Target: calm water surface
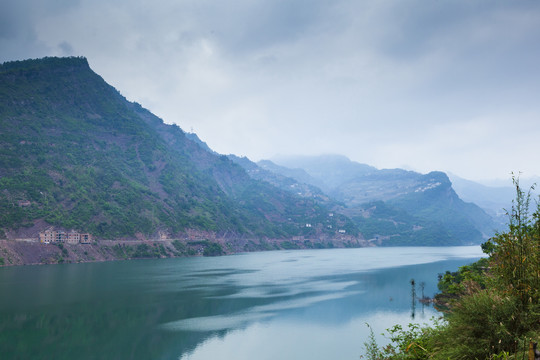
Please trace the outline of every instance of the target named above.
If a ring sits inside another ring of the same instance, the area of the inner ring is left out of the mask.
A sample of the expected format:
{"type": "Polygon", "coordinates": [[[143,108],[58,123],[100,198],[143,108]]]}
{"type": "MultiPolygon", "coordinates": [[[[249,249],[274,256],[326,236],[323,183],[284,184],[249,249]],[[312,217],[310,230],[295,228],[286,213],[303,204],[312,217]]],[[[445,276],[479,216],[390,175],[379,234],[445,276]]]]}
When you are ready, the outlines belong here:
{"type": "Polygon", "coordinates": [[[237,360],[268,359],[358,359],[369,332],[366,323],[370,323],[377,335],[396,323],[425,322],[438,313],[431,308],[412,301],[410,280],[425,284],[425,295],[432,296],[436,291],[437,274],[469,263],[483,256],[479,247],[412,248],[408,247],[264,252],[213,258],[194,258],[0,268],[0,359],[233,359],[237,360]]]}

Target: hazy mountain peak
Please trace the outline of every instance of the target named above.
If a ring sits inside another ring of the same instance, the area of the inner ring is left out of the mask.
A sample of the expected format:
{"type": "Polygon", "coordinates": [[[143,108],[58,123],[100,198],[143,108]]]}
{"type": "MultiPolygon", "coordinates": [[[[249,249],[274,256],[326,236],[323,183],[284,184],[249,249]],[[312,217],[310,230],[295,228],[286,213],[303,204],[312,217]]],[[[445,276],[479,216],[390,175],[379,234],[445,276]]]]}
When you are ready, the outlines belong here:
{"type": "Polygon", "coordinates": [[[286,156],[282,155],[272,158],[273,162],[279,165],[290,168],[301,168],[318,182],[312,185],[321,187],[324,191],[329,191],[354,178],[368,174],[378,169],[368,165],[355,162],[343,155],[327,154],[314,156],[286,156]]]}

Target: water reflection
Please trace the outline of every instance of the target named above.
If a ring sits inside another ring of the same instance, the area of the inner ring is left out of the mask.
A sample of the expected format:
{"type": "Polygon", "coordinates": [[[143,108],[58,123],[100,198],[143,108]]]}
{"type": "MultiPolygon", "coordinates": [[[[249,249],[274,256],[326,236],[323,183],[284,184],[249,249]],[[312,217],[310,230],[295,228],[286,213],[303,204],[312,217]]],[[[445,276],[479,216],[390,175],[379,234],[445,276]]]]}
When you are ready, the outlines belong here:
{"type": "MultiPolygon", "coordinates": [[[[378,335],[395,324],[406,324],[410,322],[409,313],[376,312],[366,317],[356,317],[344,324],[338,325],[326,325],[308,322],[300,323],[294,321],[280,320],[272,322],[258,322],[248,327],[231,331],[222,336],[214,336],[207,339],[194,350],[184,354],[179,358],[183,360],[192,360],[225,359],[246,360],[256,359],[260,360],[273,359],[287,360],[298,359],[358,359],[360,354],[364,354],[363,339],[368,339],[369,333],[366,323],[371,324],[380,344],[387,340],[378,335]]],[[[430,315],[436,314],[429,310],[422,322],[429,323],[430,315]]]]}
{"type": "Polygon", "coordinates": [[[254,307],[242,312],[228,315],[222,315],[206,317],[201,317],[185,319],[167,323],[161,326],[164,330],[185,331],[214,331],[238,328],[256,320],[267,319],[276,315],[282,311],[309,307],[319,302],[333,300],[343,297],[356,295],[359,292],[345,292],[338,294],[328,294],[292,300],[283,301],[254,307]]]}
{"type": "MultiPolygon", "coordinates": [[[[368,336],[367,321],[377,334],[397,323],[405,324],[411,321],[411,279],[424,284],[423,292],[430,297],[436,292],[437,274],[470,262],[481,255],[480,248],[384,248],[256,253],[218,258],[196,258],[9,268],[0,268],[0,351],[5,359],[89,359],[104,358],[139,359],[212,359],[218,358],[251,359],[299,359],[358,358],[362,351],[362,342],[368,336]]],[[[432,308],[421,306],[414,301],[415,320],[423,322],[436,314],[432,308]]]]}

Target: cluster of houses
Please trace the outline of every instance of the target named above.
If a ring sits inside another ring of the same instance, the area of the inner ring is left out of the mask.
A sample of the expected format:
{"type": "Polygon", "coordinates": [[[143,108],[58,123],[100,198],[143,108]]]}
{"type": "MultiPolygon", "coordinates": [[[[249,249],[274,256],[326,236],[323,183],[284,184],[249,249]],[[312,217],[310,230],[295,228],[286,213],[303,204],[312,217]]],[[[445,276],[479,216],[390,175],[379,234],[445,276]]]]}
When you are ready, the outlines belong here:
{"type": "Polygon", "coordinates": [[[53,243],[82,244],[90,244],[92,240],[91,234],[87,233],[80,233],[73,230],[69,231],[57,230],[50,228],[39,233],[39,242],[46,244],[53,243]]]}

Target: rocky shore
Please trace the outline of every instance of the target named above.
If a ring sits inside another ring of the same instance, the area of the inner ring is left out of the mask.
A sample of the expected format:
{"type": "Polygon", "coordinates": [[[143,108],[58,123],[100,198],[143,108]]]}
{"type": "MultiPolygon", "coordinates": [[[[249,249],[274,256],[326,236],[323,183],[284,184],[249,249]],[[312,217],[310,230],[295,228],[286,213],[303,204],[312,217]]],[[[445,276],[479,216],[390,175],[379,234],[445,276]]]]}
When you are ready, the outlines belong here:
{"type": "Polygon", "coordinates": [[[34,240],[0,240],[0,266],[32,265],[47,264],[92,262],[122,260],[142,258],[158,258],[204,256],[217,256],[245,252],[279,250],[363,247],[369,246],[367,242],[362,240],[353,241],[337,238],[322,241],[302,240],[267,239],[253,239],[171,240],[150,241],[146,240],[108,240],[94,241],[90,244],[44,244],[34,240]]]}

